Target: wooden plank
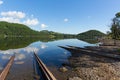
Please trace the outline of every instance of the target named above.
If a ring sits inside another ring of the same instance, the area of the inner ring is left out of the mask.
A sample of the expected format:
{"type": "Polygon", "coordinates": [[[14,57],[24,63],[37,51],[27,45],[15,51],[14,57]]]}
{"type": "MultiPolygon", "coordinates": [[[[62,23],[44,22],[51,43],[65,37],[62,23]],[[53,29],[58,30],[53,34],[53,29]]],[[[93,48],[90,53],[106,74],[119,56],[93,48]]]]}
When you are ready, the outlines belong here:
{"type": "Polygon", "coordinates": [[[57,80],[50,71],[46,66],[36,54],[34,53],[35,56],[39,65],[41,69],[45,75],[47,79],[48,80],[57,80]]]}
{"type": "Polygon", "coordinates": [[[15,55],[11,57],[8,63],[4,69],[3,70],[1,74],[0,75],[0,80],[5,80],[6,77],[9,71],[11,66],[13,63],[15,56],[15,55]]]}

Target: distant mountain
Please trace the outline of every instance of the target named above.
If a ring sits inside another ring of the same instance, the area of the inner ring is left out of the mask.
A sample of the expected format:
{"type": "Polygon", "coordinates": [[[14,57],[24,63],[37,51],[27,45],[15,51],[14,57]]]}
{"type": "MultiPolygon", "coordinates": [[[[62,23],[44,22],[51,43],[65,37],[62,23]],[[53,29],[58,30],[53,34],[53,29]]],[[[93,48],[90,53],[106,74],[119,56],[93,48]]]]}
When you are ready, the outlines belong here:
{"type": "Polygon", "coordinates": [[[106,35],[105,34],[97,30],[91,30],[81,33],[80,32],[77,36],[77,38],[85,41],[92,41],[95,40],[93,41],[97,40],[97,39],[102,37],[106,35]]]}
{"type": "Polygon", "coordinates": [[[2,21],[0,23],[0,37],[38,37],[42,38],[40,37],[45,38],[70,38],[76,36],[74,35],[68,34],[64,34],[51,31],[45,30],[38,32],[40,31],[36,31],[31,29],[27,26],[22,24],[14,23],[10,23],[2,21]]]}

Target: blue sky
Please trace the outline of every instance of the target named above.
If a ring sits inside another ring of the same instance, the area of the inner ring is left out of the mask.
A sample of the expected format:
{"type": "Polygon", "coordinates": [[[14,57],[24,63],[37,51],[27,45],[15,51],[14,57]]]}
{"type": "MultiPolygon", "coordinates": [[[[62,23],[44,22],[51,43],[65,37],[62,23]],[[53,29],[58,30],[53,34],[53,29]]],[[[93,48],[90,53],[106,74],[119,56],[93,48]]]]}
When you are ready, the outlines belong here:
{"type": "Polygon", "coordinates": [[[95,29],[105,32],[109,30],[109,27],[111,23],[111,19],[114,17],[115,13],[120,12],[120,0],[0,0],[0,21],[6,21],[10,22],[26,24],[27,25],[31,28],[38,31],[43,30],[47,30],[59,32],[64,33],[70,33],[75,34],[83,32],[91,29],[95,29]]]}

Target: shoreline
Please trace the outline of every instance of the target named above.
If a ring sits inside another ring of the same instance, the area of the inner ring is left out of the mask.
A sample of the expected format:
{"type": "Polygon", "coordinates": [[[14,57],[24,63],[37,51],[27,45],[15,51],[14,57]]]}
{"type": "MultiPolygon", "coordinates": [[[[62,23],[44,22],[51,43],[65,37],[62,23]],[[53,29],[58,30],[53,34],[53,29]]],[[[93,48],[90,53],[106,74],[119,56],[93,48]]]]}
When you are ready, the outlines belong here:
{"type": "MultiPolygon", "coordinates": [[[[73,55],[70,57],[69,56],[69,61],[71,69],[68,69],[67,67],[68,66],[63,66],[66,68],[67,68],[67,70],[66,72],[60,72],[58,73],[62,75],[61,79],[57,79],[60,80],[78,80],[76,79],[81,80],[120,80],[120,71],[119,73],[120,69],[120,61],[118,60],[111,59],[109,58],[101,57],[97,56],[89,55],[84,54],[84,52],[74,51],[76,52],[72,51],[72,54],[75,54],[73,55]]],[[[95,47],[91,46],[86,46],[88,47],[84,47],[92,51],[95,51],[93,50],[100,52],[102,53],[100,54],[105,54],[107,51],[107,53],[116,54],[120,55],[120,53],[116,50],[120,48],[116,46],[99,46],[95,47]]],[[[55,71],[54,73],[55,69],[54,71],[51,69],[55,75],[56,73],[55,71]]]]}

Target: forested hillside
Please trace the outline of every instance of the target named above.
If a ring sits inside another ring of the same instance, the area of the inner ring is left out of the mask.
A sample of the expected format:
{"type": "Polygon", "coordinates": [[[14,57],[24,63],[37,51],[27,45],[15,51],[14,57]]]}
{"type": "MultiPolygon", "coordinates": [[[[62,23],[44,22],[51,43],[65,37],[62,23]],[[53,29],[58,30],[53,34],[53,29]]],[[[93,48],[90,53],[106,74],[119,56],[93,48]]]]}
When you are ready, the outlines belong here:
{"type": "Polygon", "coordinates": [[[34,35],[38,35],[38,32],[31,29],[25,25],[21,24],[12,23],[4,22],[0,22],[0,36],[6,36],[4,35],[9,36],[23,36],[32,35],[30,36],[34,35]]]}
{"type": "Polygon", "coordinates": [[[85,32],[84,32],[77,35],[77,38],[83,40],[88,41],[92,40],[92,41],[102,37],[106,35],[105,34],[99,31],[95,30],[90,30],[85,32]]]}
{"type": "Polygon", "coordinates": [[[51,31],[44,30],[39,32],[40,31],[36,31],[31,29],[27,26],[22,24],[15,23],[1,22],[0,23],[0,37],[40,37],[55,38],[72,38],[76,36],[74,35],[68,34],[64,34],[51,31]]]}

